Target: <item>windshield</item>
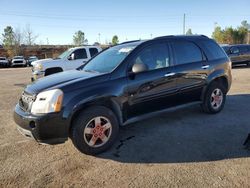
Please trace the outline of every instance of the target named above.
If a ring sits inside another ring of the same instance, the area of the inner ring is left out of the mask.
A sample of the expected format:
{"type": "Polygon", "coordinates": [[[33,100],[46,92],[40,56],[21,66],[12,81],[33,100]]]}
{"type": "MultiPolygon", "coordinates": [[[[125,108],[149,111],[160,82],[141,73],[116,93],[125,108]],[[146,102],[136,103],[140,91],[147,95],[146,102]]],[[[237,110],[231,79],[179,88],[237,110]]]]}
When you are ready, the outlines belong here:
{"type": "Polygon", "coordinates": [[[6,60],[6,58],[0,57],[0,60],[6,60]]]}
{"type": "Polygon", "coordinates": [[[110,72],[122,62],[128,55],[138,44],[133,44],[127,45],[129,44],[125,45],[121,45],[110,48],[101,53],[94,58],[85,65],[81,70],[83,70],[89,72],[94,72],[105,73],[110,72]]]}
{"type": "Polygon", "coordinates": [[[59,55],[56,59],[62,59],[66,58],[72,53],[73,49],[68,49],[68,50],[59,55]]]}
{"type": "Polygon", "coordinates": [[[23,56],[16,56],[12,59],[23,59],[23,56]]]}
{"type": "Polygon", "coordinates": [[[226,53],[230,53],[229,52],[230,47],[228,46],[222,46],[222,48],[226,53]]]}

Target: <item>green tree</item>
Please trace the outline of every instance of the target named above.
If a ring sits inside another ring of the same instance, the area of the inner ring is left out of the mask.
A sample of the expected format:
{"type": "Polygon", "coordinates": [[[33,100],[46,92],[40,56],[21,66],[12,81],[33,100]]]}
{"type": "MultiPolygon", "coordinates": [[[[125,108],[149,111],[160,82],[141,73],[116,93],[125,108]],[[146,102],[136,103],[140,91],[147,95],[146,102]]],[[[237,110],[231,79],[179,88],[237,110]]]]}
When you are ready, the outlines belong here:
{"type": "Polygon", "coordinates": [[[6,49],[9,56],[13,56],[14,55],[13,52],[12,47],[14,46],[15,42],[15,34],[12,27],[11,26],[7,26],[4,30],[4,33],[2,34],[3,40],[3,44],[5,51],[6,49]]]}
{"type": "Polygon", "coordinates": [[[226,28],[221,32],[223,32],[223,36],[222,34],[223,38],[222,43],[230,44],[234,44],[235,42],[235,37],[236,39],[235,35],[236,37],[235,31],[232,27],[228,27],[226,28]]]}
{"type": "Polygon", "coordinates": [[[250,24],[245,20],[241,22],[242,27],[244,27],[247,31],[245,39],[247,44],[249,44],[250,42],[250,24]]]}
{"type": "Polygon", "coordinates": [[[224,43],[224,37],[223,32],[221,28],[222,27],[217,26],[216,28],[215,26],[214,32],[212,34],[212,38],[214,39],[219,43],[224,43]]]}
{"type": "Polygon", "coordinates": [[[189,28],[186,33],[186,35],[193,35],[191,28],[189,28]]]}
{"type": "Polygon", "coordinates": [[[249,42],[246,40],[248,40],[247,37],[248,33],[248,29],[243,26],[239,26],[241,27],[238,27],[236,34],[235,32],[236,38],[235,43],[241,44],[249,42]]]}
{"type": "Polygon", "coordinates": [[[226,28],[222,30],[221,27],[217,26],[214,31],[212,35],[212,39],[213,37],[218,43],[231,44],[241,44],[245,43],[247,34],[248,31],[246,27],[242,25],[243,26],[241,26],[237,28],[230,27],[226,27],[226,28]]]}
{"type": "Polygon", "coordinates": [[[74,45],[79,46],[84,45],[87,41],[87,39],[85,39],[85,35],[84,32],[83,32],[80,30],[76,32],[73,37],[73,41],[74,45]]]}
{"type": "Polygon", "coordinates": [[[114,35],[112,39],[112,44],[115,45],[119,43],[119,40],[117,35],[114,35]]]}
{"type": "Polygon", "coordinates": [[[250,24],[245,20],[241,22],[241,25],[248,30],[250,30],[250,24]]]}

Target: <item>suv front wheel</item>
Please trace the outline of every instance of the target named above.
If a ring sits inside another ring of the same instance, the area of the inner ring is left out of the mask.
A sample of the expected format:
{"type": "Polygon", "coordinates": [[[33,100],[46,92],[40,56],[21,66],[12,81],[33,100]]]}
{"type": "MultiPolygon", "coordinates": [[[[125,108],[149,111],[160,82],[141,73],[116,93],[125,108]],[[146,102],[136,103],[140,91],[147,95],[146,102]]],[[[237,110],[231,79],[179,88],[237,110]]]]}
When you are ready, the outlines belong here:
{"type": "Polygon", "coordinates": [[[225,103],[226,97],[226,90],[223,85],[219,82],[213,82],[215,83],[211,83],[206,92],[201,106],[204,112],[208,113],[213,114],[220,112],[223,108],[225,103]]]}
{"type": "Polygon", "coordinates": [[[91,107],[87,109],[80,113],[76,119],[73,124],[71,139],[72,139],[73,143],[79,151],[86,154],[93,155],[100,153],[106,150],[113,145],[118,134],[119,130],[119,126],[116,117],[113,112],[109,109],[105,107],[99,106],[91,107]]]}

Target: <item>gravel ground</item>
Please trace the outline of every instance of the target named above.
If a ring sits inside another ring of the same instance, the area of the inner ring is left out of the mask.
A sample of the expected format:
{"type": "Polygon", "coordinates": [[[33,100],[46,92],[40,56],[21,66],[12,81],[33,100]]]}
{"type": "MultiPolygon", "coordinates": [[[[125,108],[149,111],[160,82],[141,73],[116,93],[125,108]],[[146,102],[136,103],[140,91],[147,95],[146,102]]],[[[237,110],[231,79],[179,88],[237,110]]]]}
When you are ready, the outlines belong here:
{"type": "Polygon", "coordinates": [[[250,151],[245,149],[242,144],[250,130],[250,68],[241,67],[233,69],[233,84],[228,96],[225,108],[221,113],[214,115],[208,115],[201,112],[199,106],[194,106],[160,115],[156,117],[124,127],[120,132],[120,137],[112,149],[105,153],[95,157],[82,154],[75,149],[71,141],[61,145],[49,146],[40,145],[34,141],[24,138],[16,129],[12,116],[14,107],[25,85],[29,83],[30,77],[30,68],[0,69],[0,167],[0,187],[200,187],[250,187],[250,151]]]}

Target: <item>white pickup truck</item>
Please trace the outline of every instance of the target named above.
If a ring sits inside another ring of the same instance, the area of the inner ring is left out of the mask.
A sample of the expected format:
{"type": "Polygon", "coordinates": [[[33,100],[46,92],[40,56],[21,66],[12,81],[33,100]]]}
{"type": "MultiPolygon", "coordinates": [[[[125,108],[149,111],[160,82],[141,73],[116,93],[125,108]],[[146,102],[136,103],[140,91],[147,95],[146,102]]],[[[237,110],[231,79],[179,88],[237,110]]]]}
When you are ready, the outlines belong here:
{"type": "Polygon", "coordinates": [[[102,50],[100,47],[96,46],[82,46],[84,47],[79,47],[71,48],[64,52],[55,59],[44,59],[35,61],[30,64],[33,66],[32,71],[32,75],[31,80],[34,81],[42,77],[47,76],[52,74],[69,70],[75,69],[79,67],[85,63],[94,56],[102,50]]]}

